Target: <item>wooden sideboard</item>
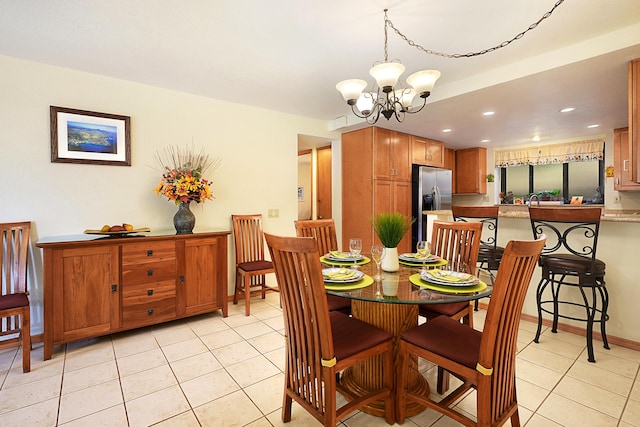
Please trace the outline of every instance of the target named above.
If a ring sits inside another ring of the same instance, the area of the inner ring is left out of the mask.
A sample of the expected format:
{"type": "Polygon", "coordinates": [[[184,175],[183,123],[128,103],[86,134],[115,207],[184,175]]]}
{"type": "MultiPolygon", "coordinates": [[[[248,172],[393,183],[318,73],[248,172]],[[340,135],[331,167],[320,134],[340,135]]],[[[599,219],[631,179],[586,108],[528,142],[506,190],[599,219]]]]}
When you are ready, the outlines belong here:
{"type": "Polygon", "coordinates": [[[35,245],[43,249],[44,271],[44,360],[50,359],[55,345],[159,323],[222,309],[223,317],[227,317],[227,242],[230,231],[178,235],[157,233],[149,235],[115,238],[95,236],[77,236],[46,238],[35,245]]]}

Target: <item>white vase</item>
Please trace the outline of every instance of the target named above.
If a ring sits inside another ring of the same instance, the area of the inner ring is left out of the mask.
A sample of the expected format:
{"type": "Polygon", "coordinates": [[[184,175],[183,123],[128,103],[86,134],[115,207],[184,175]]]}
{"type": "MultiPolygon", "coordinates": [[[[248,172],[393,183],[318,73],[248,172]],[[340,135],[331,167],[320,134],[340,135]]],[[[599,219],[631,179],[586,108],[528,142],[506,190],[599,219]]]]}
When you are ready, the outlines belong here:
{"type": "Polygon", "coordinates": [[[399,269],[399,264],[398,251],[397,247],[393,248],[385,248],[385,254],[382,260],[381,265],[382,270],[388,272],[397,272],[399,269]]]}

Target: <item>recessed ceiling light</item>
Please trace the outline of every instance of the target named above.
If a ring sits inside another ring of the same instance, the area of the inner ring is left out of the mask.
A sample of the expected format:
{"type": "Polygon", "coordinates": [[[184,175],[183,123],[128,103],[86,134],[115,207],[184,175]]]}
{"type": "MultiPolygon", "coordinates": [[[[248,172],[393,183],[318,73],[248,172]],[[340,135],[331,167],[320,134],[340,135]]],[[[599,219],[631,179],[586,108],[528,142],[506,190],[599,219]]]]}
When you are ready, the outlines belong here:
{"type": "Polygon", "coordinates": [[[594,124],[586,126],[590,129],[592,128],[596,128],[600,126],[599,124],[594,124]]]}
{"type": "Polygon", "coordinates": [[[480,143],[487,143],[491,141],[488,139],[484,139],[480,141],[482,142],[480,143]]]}
{"type": "Polygon", "coordinates": [[[482,113],[483,116],[491,116],[495,114],[495,112],[493,111],[487,111],[482,113]]]}
{"type": "Polygon", "coordinates": [[[452,129],[446,128],[447,129],[443,129],[442,132],[447,133],[452,131],[452,129]]]}
{"type": "Polygon", "coordinates": [[[533,137],[532,140],[532,141],[537,142],[541,141],[540,140],[540,137],[537,135],[533,137]]]}
{"type": "Polygon", "coordinates": [[[563,113],[574,111],[576,109],[573,107],[567,107],[562,109],[559,111],[563,113]]]}

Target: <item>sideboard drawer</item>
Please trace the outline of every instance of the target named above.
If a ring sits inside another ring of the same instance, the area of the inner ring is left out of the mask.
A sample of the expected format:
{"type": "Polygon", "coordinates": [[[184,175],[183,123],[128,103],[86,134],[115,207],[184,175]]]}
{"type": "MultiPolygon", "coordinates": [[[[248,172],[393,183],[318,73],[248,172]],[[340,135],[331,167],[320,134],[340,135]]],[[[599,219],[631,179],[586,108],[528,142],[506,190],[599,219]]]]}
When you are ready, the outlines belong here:
{"type": "Polygon", "coordinates": [[[134,327],[138,327],[143,325],[159,323],[159,322],[169,320],[176,318],[176,299],[174,298],[143,304],[139,304],[127,306],[123,306],[122,311],[123,326],[127,328],[134,327]]]}
{"type": "Polygon", "coordinates": [[[122,248],[122,265],[124,266],[172,260],[176,260],[176,250],[175,243],[171,241],[167,241],[165,242],[145,242],[123,245],[122,248]]]}
{"type": "Polygon", "coordinates": [[[171,260],[167,261],[132,265],[122,265],[122,282],[123,286],[144,283],[153,283],[166,280],[173,280],[175,283],[176,275],[176,264],[175,260],[171,260]]]}
{"type": "Polygon", "coordinates": [[[176,288],[174,279],[166,281],[149,284],[125,285],[122,289],[122,303],[123,307],[128,307],[134,305],[145,304],[175,298],[176,294],[176,288]]]}

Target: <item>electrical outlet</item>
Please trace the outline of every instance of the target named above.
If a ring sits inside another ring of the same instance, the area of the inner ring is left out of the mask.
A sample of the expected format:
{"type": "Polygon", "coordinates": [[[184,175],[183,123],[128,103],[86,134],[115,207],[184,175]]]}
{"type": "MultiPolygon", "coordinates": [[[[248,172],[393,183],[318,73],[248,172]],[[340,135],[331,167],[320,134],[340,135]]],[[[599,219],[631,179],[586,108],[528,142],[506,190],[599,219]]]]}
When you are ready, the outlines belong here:
{"type": "Polygon", "coordinates": [[[619,204],[621,202],[620,199],[620,195],[618,194],[617,193],[614,197],[614,203],[619,204]]]}
{"type": "Polygon", "coordinates": [[[279,216],[279,209],[269,209],[268,212],[268,217],[271,218],[278,218],[279,216]]]}
{"type": "Polygon", "coordinates": [[[489,202],[489,195],[484,195],[483,197],[483,201],[485,202],[489,202]]]}

